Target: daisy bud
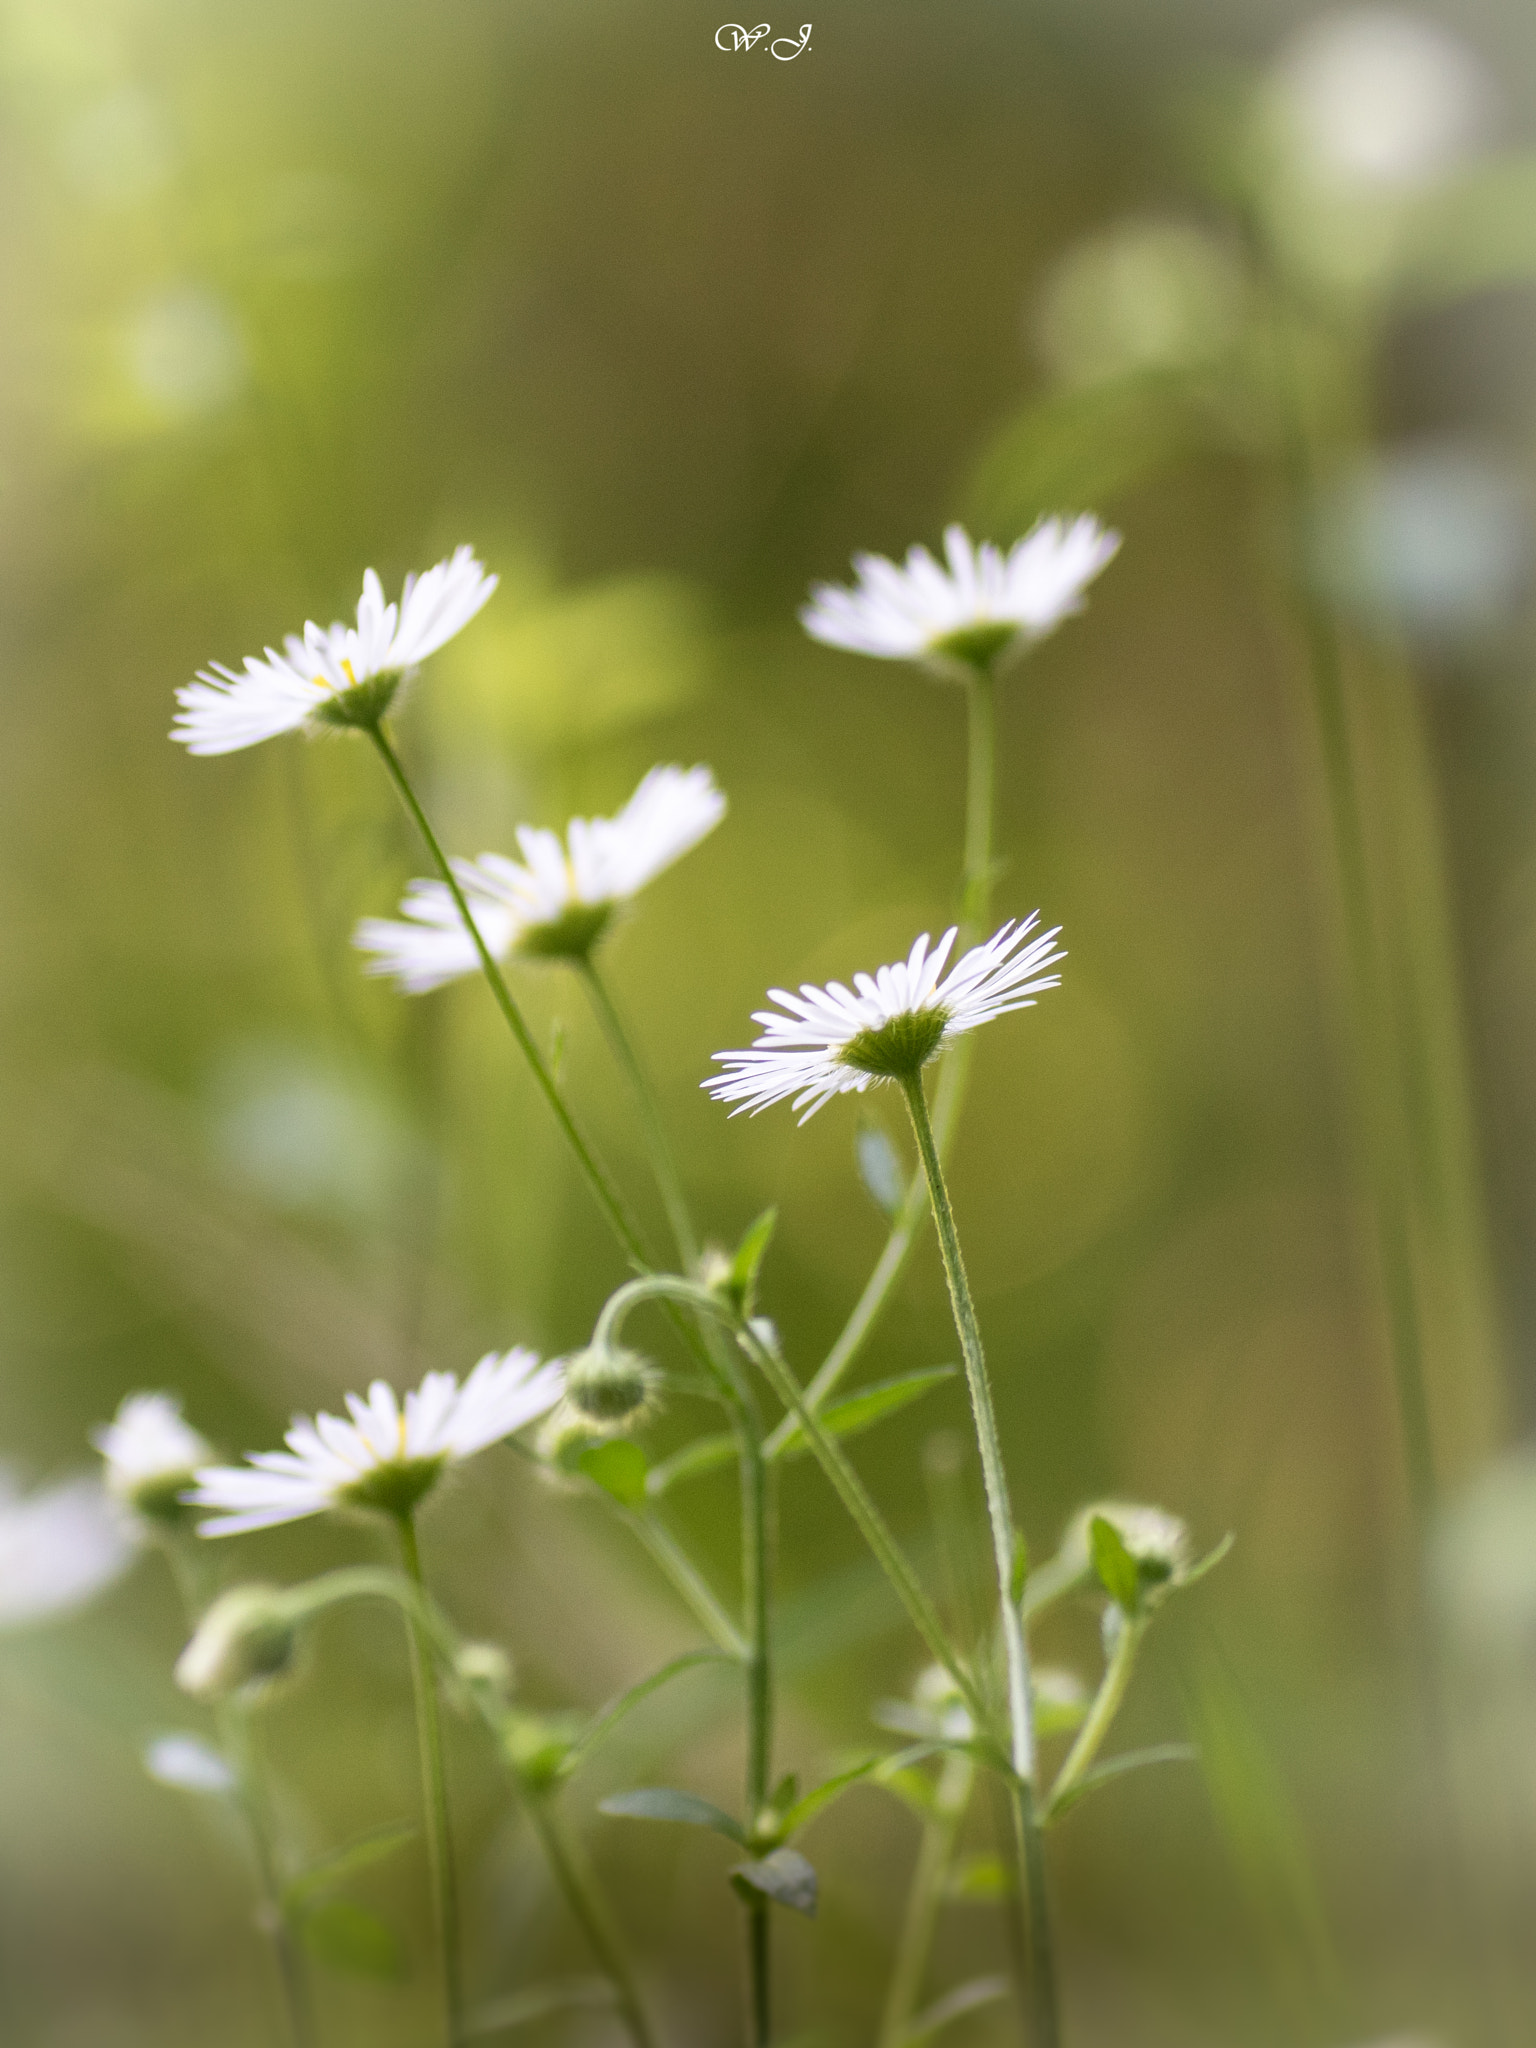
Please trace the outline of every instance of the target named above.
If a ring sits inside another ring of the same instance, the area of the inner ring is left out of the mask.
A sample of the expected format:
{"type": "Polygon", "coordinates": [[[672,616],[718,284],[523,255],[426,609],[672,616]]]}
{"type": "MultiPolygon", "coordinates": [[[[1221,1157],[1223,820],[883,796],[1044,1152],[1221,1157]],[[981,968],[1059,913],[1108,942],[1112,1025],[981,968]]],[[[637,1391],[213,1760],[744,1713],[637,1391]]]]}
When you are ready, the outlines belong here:
{"type": "Polygon", "coordinates": [[[487,1643],[467,1643],[460,1646],[454,1664],[455,1676],[477,1706],[488,1713],[499,1715],[505,1712],[513,1685],[513,1668],[511,1658],[498,1645],[487,1643]]]}
{"type": "Polygon", "coordinates": [[[292,1664],[297,1636],[282,1593],[276,1587],[254,1584],[233,1588],[211,1605],[177,1662],[174,1677],[183,1691],[200,1700],[215,1702],[278,1677],[292,1664]]]}
{"type": "Polygon", "coordinates": [[[590,1348],[574,1356],[566,1365],[565,1399],[580,1417],[605,1429],[638,1423],[655,1404],[659,1379],[657,1368],[641,1355],[625,1348],[605,1349],[590,1348]]]}

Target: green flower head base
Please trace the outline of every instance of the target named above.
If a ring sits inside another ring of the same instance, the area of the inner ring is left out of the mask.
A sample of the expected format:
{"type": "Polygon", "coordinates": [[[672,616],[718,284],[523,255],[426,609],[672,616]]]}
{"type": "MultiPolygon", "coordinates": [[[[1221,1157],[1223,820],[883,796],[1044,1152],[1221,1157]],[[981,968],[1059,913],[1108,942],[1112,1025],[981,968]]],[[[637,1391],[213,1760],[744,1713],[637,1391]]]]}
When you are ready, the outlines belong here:
{"type": "Polygon", "coordinates": [[[802,985],[798,996],[777,988],[768,993],[781,1010],[753,1013],[766,1030],[750,1049],[716,1054],[725,1071],[702,1084],[716,1098],[753,1112],[787,1098],[805,1121],[835,1095],[865,1090],[875,1080],[911,1081],[950,1040],[998,1016],[1033,1005],[1036,995],[1059,984],[1059,975],[1048,971],[1065,956],[1056,944],[1060,927],[1037,934],[1038,912],[1021,922],[1011,921],[943,973],[958,932],[952,927],[934,948],[922,934],[905,961],[854,976],[854,987],[802,985]]]}
{"type": "Polygon", "coordinates": [[[185,1520],[188,1511],[181,1497],[192,1486],[196,1470],[211,1461],[210,1446],[183,1418],[180,1400],[166,1393],[138,1393],[124,1397],[112,1422],[93,1432],[92,1441],[104,1460],[104,1475],[108,1493],[147,1522],[173,1524],[185,1520]]]}
{"type": "Polygon", "coordinates": [[[487,1354],[461,1386],[453,1373],[433,1372],[401,1401],[389,1385],[375,1380],[366,1399],[348,1394],[349,1421],[325,1413],[296,1420],[286,1435],[287,1451],[254,1454],[243,1467],[205,1467],[199,1471],[191,1505],[216,1511],[198,1525],[201,1536],[221,1536],[263,1528],[333,1509],[365,1509],[397,1517],[411,1514],[449,1466],[510,1435],[554,1407],[563,1389],[563,1369],[519,1347],[503,1355],[487,1354]]]}
{"type": "MultiPolygon", "coordinates": [[[[659,766],[648,773],[617,817],[570,820],[564,844],[555,832],[523,825],[516,831],[522,862],[494,853],[452,863],[471,916],[488,953],[499,960],[511,953],[538,958],[583,960],[611,925],[620,907],[711,832],[725,815],[726,803],[707,767],[659,766]]],[[[366,972],[393,977],[404,993],[423,993],[481,968],[480,954],[445,883],[418,879],[409,884],[398,919],[368,918],[359,923],[353,943],[371,956],[366,972]]]]}

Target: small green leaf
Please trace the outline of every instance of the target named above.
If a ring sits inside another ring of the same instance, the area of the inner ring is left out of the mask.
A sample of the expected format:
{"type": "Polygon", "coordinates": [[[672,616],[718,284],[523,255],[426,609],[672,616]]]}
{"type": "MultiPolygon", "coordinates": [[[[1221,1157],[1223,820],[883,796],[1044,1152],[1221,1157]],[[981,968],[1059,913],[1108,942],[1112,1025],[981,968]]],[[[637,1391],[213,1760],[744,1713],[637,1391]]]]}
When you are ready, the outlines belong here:
{"type": "Polygon", "coordinates": [[[979,1853],[960,1859],[951,1874],[945,1889],[948,1899],[965,1902],[992,1902],[1011,1895],[1013,1887],[1010,1873],[999,1857],[989,1853],[979,1853]]]}
{"type": "Polygon", "coordinates": [[[404,1957],[400,1943],[391,1929],[378,1917],[343,1897],[326,1899],[304,1915],[300,1923],[302,1940],[310,1953],[320,1964],[343,1973],[386,1982],[398,1981],[404,1975],[404,1957]]]}
{"type": "Polygon", "coordinates": [[[611,1796],[599,1803],[599,1811],[609,1816],[670,1822],[704,1828],[722,1835],[740,1846],[745,1846],[745,1833],[737,1822],[712,1803],[689,1792],[668,1788],[644,1788],[611,1796]]]}
{"type": "Polygon", "coordinates": [[[862,1183],[876,1204],[888,1218],[895,1219],[906,1198],[907,1178],[894,1145],[884,1130],[874,1123],[860,1124],[855,1140],[856,1161],[862,1183]]]}
{"type": "Polygon", "coordinates": [[[1115,1779],[1144,1767],[1168,1763],[1198,1761],[1199,1752],[1190,1744],[1165,1744],[1124,1753],[1096,1766],[1058,1800],[1051,1801],[1046,1817],[1050,1822],[1059,1819],[1084,1797],[1115,1779]]]}
{"type": "Polygon", "coordinates": [[[284,1906],[290,1913],[301,1914],[309,1910],[310,1902],[335,1889],[358,1873],[381,1861],[412,1840],[418,1832],[414,1824],[401,1822],[373,1830],[319,1859],[292,1879],[283,1890],[284,1906]]]}
{"type": "Polygon", "coordinates": [[[818,1879],[814,1868],[804,1856],[791,1848],[779,1847],[760,1859],[736,1866],[731,1873],[732,1882],[739,1892],[761,1894],[808,1917],[815,1917],[818,1903],[818,1879]]]}
{"type": "Polygon", "coordinates": [[[888,1759],[879,1755],[872,1755],[860,1759],[854,1764],[825,1781],[792,1805],[782,1814],[782,1834],[787,1837],[797,1832],[844,1791],[876,1770],[888,1759]]]}
{"type": "Polygon", "coordinates": [[[729,1285],[744,1313],[750,1313],[755,1294],[759,1269],[775,1230],[777,1218],[777,1208],[769,1208],[757,1218],[744,1235],[734,1256],[729,1285]]]}
{"type": "Polygon", "coordinates": [[[736,1439],[728,1432],[699,1438],[650,1470],[645,1484],[649,1498],[659,1498],[678,1482],[700,1476],[728,1464],[736,1457],[738,1450],[736,1439]]]}
{"type": "Polygon", "coordinates": [[[1141,1575],[1115,1526],[1103,1516],[1094,1516],[1090,1526],[1091,1553],[1094,1570],[1104,1589],[1129,1618],[1137,1613],[1141,1602],[1141,1575]]]}
{"type": "Polygon", "coordinates": [[[613,1699],[592,1718],[564,1755],[560,1767],[561,1776],[569,1776],[623,1718],[645,1699],[683,1671],[708,1663],[733,1662],[722,1651],[703,1649],[681,1654],[613,1699]]]}
{"type": "MultiPolygon", "coordinates": [[[[875,1383],[820,1412],[819,1420],[824,1433],[840,1439],[855,1435],[909,1405],[927,1392],[955,1376],[956,1367],[948,1365],[921,1370],[886,1381],[875,1383]]],[[[809,1440],[796,1421],[786,1431],[777,1454],[781,1457],[798,1457],[810,1450],[809,1440]]]]}
{"type": "Polygon", "coordinates": [[[577,1460],[578,1469],[626,1508],[636,1508],[644,1504],[647,1495],[647,1463],[644,1453],[638,1445],[626,1439],[617,1438],[591,1446],[577,1460]]]}
{"type": "Polygon", "coordinates": [[[787,1812],[795,1803],[799,1796],[799,1782],[797,1774],[790,1773],[785,1775],[774,1789],[770,1799],[770,1805],[777,1811],[781,1813],[787,1812]]]}
{"type": "Polygon", "coordinates": [[[916,2048],[933,2039],[953,2021],[1008,1997],[1011,1989],[1010,1979],[1002,1975],[992,1975],[970,1980],[944,1995],[912,2019],[904,2037],[904,2048],[916,2048]]]}

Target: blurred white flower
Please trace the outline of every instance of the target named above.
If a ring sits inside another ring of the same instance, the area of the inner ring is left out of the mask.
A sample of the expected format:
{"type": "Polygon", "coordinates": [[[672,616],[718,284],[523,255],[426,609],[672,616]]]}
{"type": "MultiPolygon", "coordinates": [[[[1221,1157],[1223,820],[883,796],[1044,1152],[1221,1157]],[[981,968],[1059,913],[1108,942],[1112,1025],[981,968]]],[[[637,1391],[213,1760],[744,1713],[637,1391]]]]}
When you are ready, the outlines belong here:
{"type": "MultiPolygon", "coordinates": [[[[577,958],[584,956],[611,922],[615,910],[710,833],[725,815],[726,802],[707,767],[662,766],[651,769],[615,819],[571,819],[563,846],[556,832],[527,826],[516,828],[523,864],[493,853],[453,863],[477,929],[494,958],[514,951],[536,957],[577,958]]],[[[403,921],[368,917],[358,924],[353,944],[372,955],[365,972],[393,976],[406,993],[423,993],[479,968],[479,955],[445,884],[439,881],[413,880],[402,903],[403,921]]]]}
{"type": "Polygon", "coordinates": [[[1036,325],[1041,354],[1057,380],[1082,387],[1132,376],[1203,369],[1217,362],[1237,341],[1245,317],[1246,282],[1235,251],[1209,230],[1182,221],[1150,218],[1124,220],[1072,248],[1055,268],[1042,293],[1036,325]]]}
{"type": "Polygon", "coordinates": [[[505,1354],[486,1354],[461,1386],[453,1373],[432,1372],[401,1400],[382,1380],[373,1382],[366,1399],[348,1394],[349,1422],[328,1414],[296,1419],[286,1435],[287,1451],[251,1455],[246,1466],[201,1468],[191,1504],[220,1511],[198,1525],[202,1536],[224,1536],[276,1525],[334,1508],[361,1507],[399,1515],[409,1513],[437,1482],[443,1469],[508,1436],[551,1409],[562,1395],[563,1367],[558,1361],[542,1365],[533,1352],[519,1346],[505,1354]]]}
{"type": "Polygon", "coordinates": [[[145,1769],[156,1781],[174,1788],[212,1796],[226,1795],[235,1789],[235,1774],[226,1759],[201,1738],[189,1733],[173,1733],[153,1739],[145,1748],[143,1759],[145,1769]]]}
{"type": "Polygon", "coordinates": [[[974,544],[960,525],[950,525],[944,536],[947,570],[921,545],[910,549],[903,567],[875,554],[855,554],[856,587],[817,584],[799,617],[808,634],[823,643],[883,658],[926,660],[944,669],[990,664],[1015,647],[1040,638],[1083,607],[1085,589],[1119,550],[1119,537],[1085,514],[1066,525],[1059,517],[1044,520],[1005,553],[991,543],[974,544]]]}
{"type": "Polygon", "coordinates": [[[75,1477],[24,1495],[6,1475],[0,1473],[0,1627],[13,1627],[80,1607],[120,1576],[134,1557],[136,1542],[132,1525],[94,1477],[75,1477]]]}
{"type": "Polygon", "coordinates": [[[268,647],[263,658],[246,657],[242,676],[217,663],[176,693],[181,709],[171,734],[194,754],[211,755],[237,750],[298,727],[369,727],[383,714],[402,676],[451,639],[480,611],[498,584],[466,545],[419,577],[408,575],[399,604],[386,604],[379,578],[371,568],[366,573],[355,626],[306,624],[303,636],[287,635],[282,654],[268,647]]]}
{"type": "Polygon", "coordinates": [[[853,976],[856,993],[839,983],[802,986],[799,995],[772,988],[768,994],[788,1015],[773,1010],[753,1014],[767,1029],[749,1050],[715,1054],[726,1070],[701,1085],[718,1100],[735,1102],[752,1113],[791,1096],[803,1123],[836,1094],[864,1091],[876,1079],[909,1079],[950,1040],[998,1016],[1033,1005],[1035,994],[1058,985],[1060,976],[1046,971],[1065,955],[1056,945],[1059,926],[1031,938],[1039,913],[1020,922],[1008,921],[993,937],[969,950],[941,981],[958,930],[953,926],[931,950],[927,933],[919,937],[905,961],[853,976]]]}
{"type": "Polygon", "coordinates": [[[1323,180],[1390,189],[1414,188],[1434,182],[1472,150],[1485,129],[1492,99],[1488,75],[1463,43],[1430,21],[1386,7],[1368,7],[1324,16],[1303,29],[1279,59],[1271,83],[1274,107],[1289,141],[1307,167],[1323,180]]]}
{"type": "Polygon", "coordinates": [[[124,1398],[113,1421],[92,1432],[91,1442],[104,1458],[106,1486],[113,1497],[151,1519],[181,1515],[180,1496],[192,1483],[195,1470],[208,1462],[212,1454],[208,1443],[184,1421],[180,1400],[166,1393],[135,1393],[124,1398]]]}

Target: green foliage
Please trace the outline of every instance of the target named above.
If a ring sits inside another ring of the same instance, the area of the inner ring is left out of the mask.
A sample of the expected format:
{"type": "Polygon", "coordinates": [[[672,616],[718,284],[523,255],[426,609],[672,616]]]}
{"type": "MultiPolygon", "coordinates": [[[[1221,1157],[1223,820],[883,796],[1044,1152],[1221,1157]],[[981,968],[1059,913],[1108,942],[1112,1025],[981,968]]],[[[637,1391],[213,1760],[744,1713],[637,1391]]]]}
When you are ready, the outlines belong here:
{"type": "Polygon", "coordinates": [[[569,1776],[631,1711],[681,1673],[705,1664],[731,1662],[722,1652],[706,1649],[682,1654],[620,1694],[596,1714],[572,1744],[561,1761],[561,1775],[569,1776]]]}
{"type": "Polygon", "coordinates": [[[958,1902],[991,1903],[1009,1896],[1014,1888],[1012,1878],[1002,1859],[992,1852],[979,1852],[957,1859],[945,1886],[945,1897],[958,1902]]]}
{"type": "Polygon", "coordinates": [[[1146,1767],[1169,1763],[1199,1761],[1199,1750],[1182,1742],[1150,1746],[1113,1757],[1088,1770],[1078,1782],[1052,1802],[1047,1818],[1052,1821],[1058,1820],[1092,1792],[1121,1777],[1146,1767]]]}
{"type": "Polygon", "coordinates": [[[612,1817],[671,1822],[713,1831],[744,1847],[747,1839],[741,1825],[711,1802],[695,1794],[670,1788],[642,1788],[630,1792],[613,1795],[600,1802],[599,1811],[612,1817]]]}
{"type": "Polygon", "coordinates": [[[807,1917],[814,1917],[817,1911],[819,1887],[816,1870],[802,1854],[788,1847],[779,1847],[762,1858],[733,1867],[731,1877],[733,1886],[745,1895],[759,1894],[807,1917]]]}
{"type": "Polygon", "coordinates": [[[759,1272],[777,1226],[777,1208],[769,1208],[760,1214],[745,1233],[734,1255],[727,1285],[739,1312],[744,1317],[750,1317],[754,1310],[759,1272]]]}
{"type": "Polygon", "coordinates": [[[298,1924],[305,1948],[316,1961],[337,1972],[383,1982],[397,1982],[405,1976],[405,1958],[401,1942],[381,1918],[344,1897],[326,1898],[303,1915],[298,1924]]]}
{"type": "Polygon", "coordinates": [[[646,1501],[648,1469],[646,1455],[639,1445],[627,1439],[615,1439],[588,1447],[577,1459],[577,1468],[626,1508],[641,1508],[646,1501]]]}
{"type": "Polygon", "coordinates": [[[312,1863],[286,1885],[283,1897],[285,1910],[292,1915],[304,1914],[318,1897],[339,1887],[354,1876],[384,1860],[413,1840],[418,1831],[414,1823],[398,1823],[373,1830],[312,1863]]]}
{"type": "Polygon", "coordinates": [[[1136,1561],[1131,1555],[1114,1525],[1103,1516],[1095,1516],[1090,1525],[1090,1542],[1093,1567],[1101,1585],[1129,1619],[1139,1614],[1142,1602],[1142,1577],[1136,1561]]]}

